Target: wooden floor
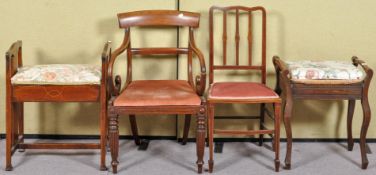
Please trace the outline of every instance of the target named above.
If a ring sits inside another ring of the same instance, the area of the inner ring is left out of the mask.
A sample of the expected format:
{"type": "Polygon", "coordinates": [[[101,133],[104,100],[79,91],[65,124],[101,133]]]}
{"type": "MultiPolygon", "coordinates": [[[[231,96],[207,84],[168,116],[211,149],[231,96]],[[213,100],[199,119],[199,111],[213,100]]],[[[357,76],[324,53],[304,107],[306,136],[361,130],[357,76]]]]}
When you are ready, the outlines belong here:
{"type": "MultiPolygon", "coordinates": [[[[270,141],[263,147],[258,147],[255,143],[235,142],[235,143],[224,143],[223,154],[214,154],[215,165],[213,174],[218,175],[225,175],[229,174],[238,175],[246,174],[265,175],[275,174],[282,175],[306,175],[310,174],[319,175],[335,174],[348,175],[362,174],[376,175],[376,143],[370,143],[369,146],[375,153],[367,155],[370,163],[367,170],[360,169],[360,153],[358,144],[355,145],[352,152],[347,151],[345,143],[293,143],[293,149],[292,170],[287,170],[281,169],[280,173],[274,173],[274,165],[273,161],[274,155],[270,150],[270,141]]],[[[195,143],[190,142],[184,146],[169,140],[151,140],[147,151],[139,151],[132,140],[120,140],[120,161],[118,174],[137,175],[145,174],[162,175],[186,175],[196,174],[196,162],[195,143]]],[[[0,143],[0,175],[6,174],[25,175],[98,175],[112,174],[110,169],[107,173],[99,171],[99,150],[26,150],[24,153],[16,152],[13,160],[14,171],[5,173],[4,168],[5,163],[4,152],[5,140],[1,140],[0,143]]],[[[281,146],[281,161],[283,165],[286,144],[282,141],[281,146]]],[[[207,164],[208,157],[206,148],[205,161],[207,164]]],[[[107,165],[109,165],[110,157],[108,153],[107,158],[107,165]]],[[[207,171],[202,174],[209,174],[207,171]]]]}

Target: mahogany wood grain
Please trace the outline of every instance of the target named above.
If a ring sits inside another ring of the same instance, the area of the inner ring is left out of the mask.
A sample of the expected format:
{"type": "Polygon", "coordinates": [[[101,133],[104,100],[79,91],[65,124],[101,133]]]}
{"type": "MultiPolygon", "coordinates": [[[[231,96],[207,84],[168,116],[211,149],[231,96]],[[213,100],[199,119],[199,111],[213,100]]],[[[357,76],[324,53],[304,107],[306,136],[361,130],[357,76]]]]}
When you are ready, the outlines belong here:
{"type": "MultiPolygon", "coordinates": [[[[209,35],[210,39],[209,60],[209,93],[211,93],[214,81],[214,70],[252,70],[261,72],[261,84],[266,84],[266,10],[262,7],[254,7],[232,6],[224,7],[212,6],[209,11],[209,35]],[[257,11],[261,11],[262,15],[261,28],[262,26],[261,37],[261,65],[253,65],[252,49],[255,45],[252,40],[253,38],[253,32],[252,28],[253,26],[252,13],[257,11]],[[248,45],[246,53],[248,53],[248,57],[246,57],[248,63],[244,65],[240,65],[240,59],[239,52],[241,36],[240,33],[240,24],[239,19],[241,14],[246,14],[248,18],[248,26],[247,35],[248,45]],[[228,39],[227,35],[228,21],[228,13],[233,12],[235,11],[235,55],[231,56],[227,55],[228,39]],[[214,42],[214,17],[215,11],[219,11],[223,13],[222,17],[223,25],[222,42],[214,42]],[[214,47],[215,43],[222,43],[222,65],[216,65],[213,58],[217,58],[214,52],[214,47]],[[235,58],[235,65],[229,65],[227,59],[231,58],[235,58]]],[[[263,134],[271,134],[273,137],[273,149],[275,152],[275,171],[279,171],[280,161],[279,162],[280,122],[280,109],[281,99],[278,97],[266,97],[261,95],[254,98],[244,99],[225,97],[220,98],[208,97],[208,131],[209,153],[210,153],[208,162],[209,164],[209,172],[211,173],[214,167],[213,150],[213,140],[214,134],[227,135],[259,135],[260,140],[259,143],[261,147],[263,141],[263,134]],[[260,104],[260,115],[255,119],[260,119],[260,130],[220,130],[214,129],[214,111],[217,104],[260,104]],[[265,104],[272,104],[274,107],[274,129],[266,129],[263,124],[266,111],[265,104]]]]}
{"type": "Polygon", "coordinates": [[[118,13],[119,25],[120,28],[127,28],[135,26],[181,26],[192,27],[196,28],[199,27],[199,20],[200,14],[198,13],[189,12],[172,10],[144,10],[142,11],[138,11],[123,13],[118,13]]]}
{"type": "Polygon", "coordinates": [[[117,173],[119,148],[119,124],[118,119],[120,115],[129,115],[132,132],[134,136],[136,145],[138,142],[137,125],[135,117],[139,115],[181,114],[186,116],[186,127],[183,134],[187,136],[189,129],[190,115],[197,115],[196,143],[197,161],[196,161],[198,173],[202,173],[204,161],[203,161],[205,137],[206,103],[204,98],[201,99],[201,104],[195,105],[175,105],[145,106],[118,106],[114,105],[114,101],[128,86],[132,81],[132,61],[134,55],[171,55],[186,54],[188,57],[188,82],[196,93],[193,95],[201,96],[204,94],[206,81],[206,70],[204,57],[202,53],[196,46],[194,36],[194,28],[198,28],[200,14],[189,12],[166,10],[147,10],[141,11],[122,13],[118,14],[119,26],[125,30],[123,41],[119,48],[112,53],[109,63],[107,78],[110,97],[108,102],[109,130],[110,145],[111,151],[113,173],[117,173]],[[132,27],[148,27],[150,26],[157,26],[161,27],[180,26],[189,28],[189,35],[188,48],[131,48],[130,31],[132,27]],[[126,51],[127,58],[127,72],[126,79],[123,85],[120,75],[113,75],[113,69],[115,62],[119,55],[126,51]],[[193,58],[197,58],[199,62],[199,71],[201,73],[194,78],[193,73],[193,58]]]}
{"type": "Polygon", "coordinates": [[[17,73],[17,69],[22,67],[22,42],[17,40],[6,53],[6,166],[5,170],[9,171],[13,169],[11,161],[12,155],[16,150],[23,151],[26,149],[100,149],[101,154],[100,159],[100,170],[107,170],[105,163],[106,146],[107,138],[107,80],[106,82],[108,61],[109,61],[111,50],[110,42],[106,43],[102,53],[102,72],[101,83],[97,85],[34,85],[26,84],[24,85],[11,83],[11,77],[17,73]],[[24,143],[24,114],[23,103],[25,102],[96,102],[100,103],[100,139],[99,143],[24,143]]]}
{"type": "Polygon", "coordinates": [[[367,65],[364,61],[360,60],[356,57],[352,57],[352,61],[355,66],[359,66],[363,68],[366,75],[363,81],[359,83],[347,84],[305,84],[292,81],[289,77],[290,72],[285,64],[278,56],[274,56],[273,61],[277,76],[276,91],[283,96],[284,106],[283,105],[284,111],[283,117],[285,125],[287,140],[287,148],[285,162],[285,169],[291,169],[292,139],[291,118],[294,99],[305,99],[328,100],[348,100],[347,128],[348,142],[348,150],[351,151],[355,142],[352,137],[352,121],[355,105],[355,100],[361,100],[363,111],[363,120],[360,137],[360,146],[362,162],[361,166],[363,170],[366,169],[368,165],[368,161],[366,153],[366,136],[371,116],[371,112],[368,100],[368,90],[373,74],[373,70],[367,66],[367,65]]]}

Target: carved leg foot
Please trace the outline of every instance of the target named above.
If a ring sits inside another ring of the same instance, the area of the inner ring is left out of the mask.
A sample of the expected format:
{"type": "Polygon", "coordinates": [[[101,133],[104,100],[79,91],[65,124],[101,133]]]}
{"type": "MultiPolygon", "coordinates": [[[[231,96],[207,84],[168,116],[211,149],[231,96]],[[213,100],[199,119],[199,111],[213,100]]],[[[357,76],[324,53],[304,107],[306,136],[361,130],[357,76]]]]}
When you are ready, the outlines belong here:
{"type": "Polygon", "coordinates": [[[117,167],[119,163],[118,160],[119,142],[119,138],[118,119],[118,115],[115,115],[111,114],[110,116],[109,114],[110,119],[109,124],[109,128],[110,144],[112,161],[111,163],[114,175],[115,174],[117,173],[117,167]]]}
{"type": "Polygon", "coordinates": [[[204,161],[203,160],[205,144],[205,135],[206,129],[205,124],[206,118],[205,120],[206,112],[206,105],[204,100],[203,103],[201,106],[197,116],[197,123],[196,142],[197,160],[196,164],[197,164],[198,169],[198,173],[200,174],[202,173],[204,161]]]}
{"type": "Polygon", "coordinates": [[[279,172],[280,162],[280,160],[276,160],[274,161],[275,165],[275,172],[279,172]]]}

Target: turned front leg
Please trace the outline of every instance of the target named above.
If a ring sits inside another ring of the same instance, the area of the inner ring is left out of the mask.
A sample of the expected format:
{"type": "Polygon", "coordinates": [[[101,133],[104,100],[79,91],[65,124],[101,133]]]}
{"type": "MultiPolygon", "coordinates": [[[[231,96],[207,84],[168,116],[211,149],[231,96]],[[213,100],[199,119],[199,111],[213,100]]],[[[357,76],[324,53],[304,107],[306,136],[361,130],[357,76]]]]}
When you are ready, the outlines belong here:
{"type": "Polygon", "coordinates": [[[113,173],[117,173],[117,167],[119,163],[118,160],[119,142],[119,138],[118,119],[118,115],[114,114],[110,114],[109,117],[109,129],[110,147],[112,160],[111,165],[112,165],[113,173]]]}
{"type": "Polygon", "coordinates": [[[197,116],[197,122],[196,141],[196,145],[197,157],[197,161],[196,163],[198,167],[198,173],[202,173],[202,172],[204,161],[203,162],[205,143],[205,130],[206,132],[205,123],[205,118],[206,112],[205,105],[201,105],[200,109],[197,116]]]}

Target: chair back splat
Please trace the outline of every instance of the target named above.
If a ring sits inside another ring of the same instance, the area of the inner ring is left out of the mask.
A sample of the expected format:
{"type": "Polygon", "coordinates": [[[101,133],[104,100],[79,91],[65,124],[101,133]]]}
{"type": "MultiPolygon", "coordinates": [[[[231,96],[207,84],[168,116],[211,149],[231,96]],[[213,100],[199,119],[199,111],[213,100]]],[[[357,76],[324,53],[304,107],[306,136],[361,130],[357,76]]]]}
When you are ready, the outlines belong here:
{"type": "Polygon", "coordinates": [[[210,43],[210,47],[209,62],[210,66],[209,75],[209,84],[212,84],[214,81],[214,70],[260,70],[262,75],[261,81],[264,85],[266,82],[266,11],[262,6],[254,7],[232,6],[225,7],[211,6],[209,13],[209,21],[210,43]],[[254,44],[253,41],[253,21],[252,17],[254,12],[261,12],[262,16],[262,26],[261,51],[261,65],[255,65],[253,59],[252,55],[253,55],[252,49],[254,44]],[[220,44],[220,42],[214,42],[214,25],[215,27],[214,19],[214,15],[217,10],[223,13],[222,21],[223,25],[222,42],[222,65],[214,65],[214,43],[220,44]],[[239,48],[241,36],[240,35],[240,24],[239,20],[240,16],[246,14],[248,18],[247,39],[248,60],[246,65],[241,65],[239,59],[239,48]],[[228,30],[227,29],[230,23],[228,20],[228,14],[233,12],[235,13],[235,55],[233,56],[228,55],[227,51],[229,40],[228,30]],[[230,58],[235,58],[235,65],[229,65],[228,60],[230,58]]]}

